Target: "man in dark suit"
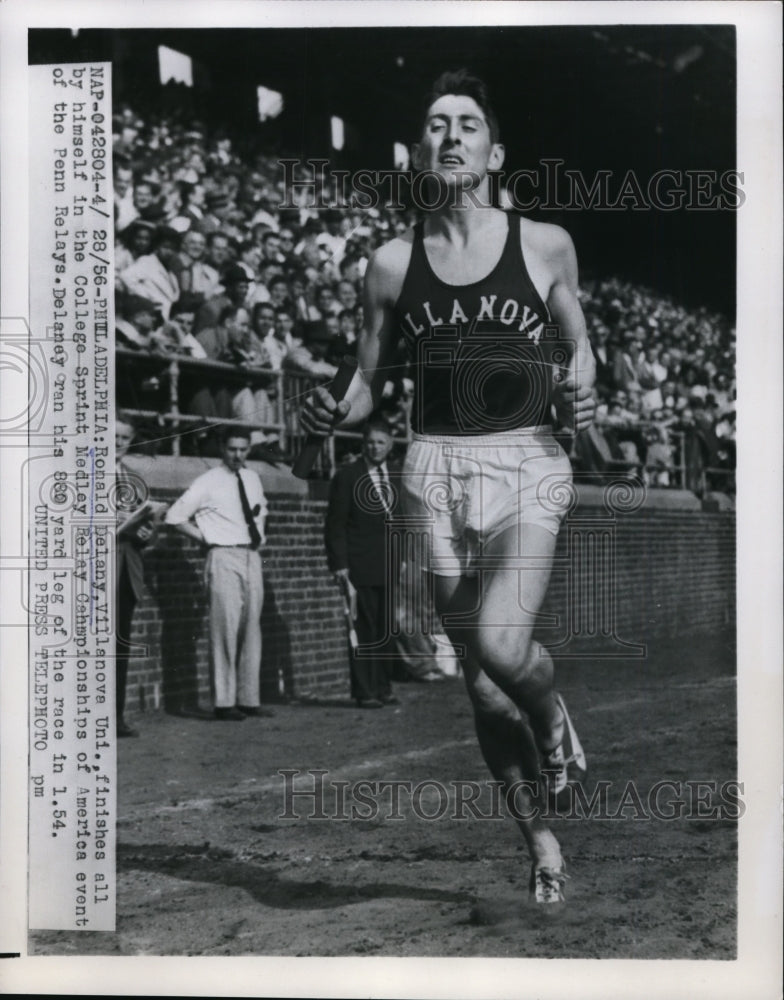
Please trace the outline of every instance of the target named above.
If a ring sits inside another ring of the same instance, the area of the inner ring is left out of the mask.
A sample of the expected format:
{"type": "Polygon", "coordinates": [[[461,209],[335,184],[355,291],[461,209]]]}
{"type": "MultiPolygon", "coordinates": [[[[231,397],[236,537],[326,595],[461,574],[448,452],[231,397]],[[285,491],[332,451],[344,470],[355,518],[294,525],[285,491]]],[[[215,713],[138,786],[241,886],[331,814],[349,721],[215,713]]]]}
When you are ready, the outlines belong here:
{"type": "Polygon", "coordinates": [[[115,439],[117,486],[116,493],[117,527],[116,585],[116,724],[118,737],[136,737],[139,733],[129,726],[124,719],[127,677],[131,643],[131,629],[134,610],[144,593],[144,569],[142,551],[153,538],[163,505],[152,504],[147,501],[147,487],[139,475],[133,472],[122,462],[133,440],[135,428],[128,422],[119,418],[115,421],[115,439]],[[143,504],[145,509],[143,514],[137,515],[143,504]]]}
{"type": "MultiPolygon", "coordinates": [[[[331,486],[325,529],[325,541],[329,568],[343,590],[353,618],[358,646],[381,644],[388,634],[391,611],[389,607],[396,569],[391,562],[386,542],[388,520],[394,513],[395,495],[390,483],[386,461],[393,444],[391,432],[382,420],[371,420],[365,427],[361,459],[337,470],[331,486]]],[[[386,704],[397,704],[390,683],[392,661],[379,655],[382,650],[357,652],[351,648],[351,695],[362,708],[379,708],[386,704]]]]}

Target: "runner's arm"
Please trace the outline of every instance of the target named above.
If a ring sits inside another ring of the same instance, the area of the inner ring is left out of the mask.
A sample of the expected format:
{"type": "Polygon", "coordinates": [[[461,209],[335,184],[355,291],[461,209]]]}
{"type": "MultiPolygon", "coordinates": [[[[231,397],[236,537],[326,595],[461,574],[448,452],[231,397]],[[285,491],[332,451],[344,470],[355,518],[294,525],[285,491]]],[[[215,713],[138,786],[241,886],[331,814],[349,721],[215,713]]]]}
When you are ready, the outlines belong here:
{"type": "Polygon", "coordinates": [[[385,382],[389,376],[394,350],[394,321],[391,307],[393,278],[375,256],[369,262],[364,281],[364,325],[358,340],[358,369],[343,401],[335,403],[326,387],[318,387],[306,400],[301,413],[301,424],[307,432],[327,437],[336,426],[347,427],[358,425],[368,418],[378,404],[385,382]]]}
{"type": "Polygon", "coordinates": [[[595,401],[593,390],[595,379],[595,363],[587,334],[585,321],[577,295],[578,275],[576,254],[571,240],[565,232],[561,231],[562,237],[555,260],[555,279],[551,287],[547,304],[553,319],[561,328],[565,340],[574,343],[574,349],[564,377],[555,387],[555,406],[560,419],[576,433],[585,429],[594,421],[595,401]]]}

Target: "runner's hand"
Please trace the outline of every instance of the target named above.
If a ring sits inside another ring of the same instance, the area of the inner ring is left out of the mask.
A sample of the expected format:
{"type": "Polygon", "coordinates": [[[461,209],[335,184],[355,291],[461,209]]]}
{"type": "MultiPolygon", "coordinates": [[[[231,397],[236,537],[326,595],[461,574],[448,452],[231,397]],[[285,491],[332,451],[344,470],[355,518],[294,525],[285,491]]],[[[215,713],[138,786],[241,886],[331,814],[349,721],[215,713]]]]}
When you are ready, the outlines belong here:
{"type": "Polygon", "coordinates": [[[560,423],[576,434],[586,429],[593,423],[596,407],[596,403],[592,386],[578,382],[574,375],[569,374],[560,382],[556,383],[555,390],[555,407],[560,423]]]}
{"type": "Polygon", "coordinates": [[[346,417],[350,409],[350,403],[344,399],[337,404],[326,387],[317,387],[306,400],[303,406],[300,417],[301,425],[307,433],[322,437],[327,437],[332,433],[336,425],[346,417]]]}

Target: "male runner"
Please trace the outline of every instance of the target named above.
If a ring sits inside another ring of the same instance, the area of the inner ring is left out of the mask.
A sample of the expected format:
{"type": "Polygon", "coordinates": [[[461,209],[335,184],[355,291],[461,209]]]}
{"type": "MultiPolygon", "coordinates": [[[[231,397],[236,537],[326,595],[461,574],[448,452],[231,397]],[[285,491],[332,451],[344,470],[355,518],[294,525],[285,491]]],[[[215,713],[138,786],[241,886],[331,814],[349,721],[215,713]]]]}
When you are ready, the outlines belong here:
{"type": "Polygon", "coordinates": [[[530,893],[538,903],[563,903],[564,864],[557,840],[541,816],[542,799],[519,785],[546,780],[551,794],[585,771],[585,760],[562,700],[553,689],[553,659],[531,635],[548,584],[561,513],[552,498],[569,487],[570,467],[564,452],[550,435],[551,405],[576,433],[593,420],[594,363],[577,297],[577,264],[572,241],[560,227],[530,221],[492,207],[488,171],[500,169],[505,155],[484,83],[462,71],[441,76],[428,99],[423,131],[411,158],[449,199],[428,197],[428,204],[439,203],[416,227],[379,248],[368,265],[365,280],[364,328],[358,344],[359,371],[344,401],[336,404],[325,389],[316,390],[303,407],[302,422],[307,431],[323,435],[366,419],[378,401],[401,334],[409,349],[415,385],[411,443],[403,472],[404,503],[409,515],[421,515],[429,524],[436,607],[453,644],[459,649],[481,749],[492,774],[509,789],[518,789],[514,813],[532,857],[530,893]]]}

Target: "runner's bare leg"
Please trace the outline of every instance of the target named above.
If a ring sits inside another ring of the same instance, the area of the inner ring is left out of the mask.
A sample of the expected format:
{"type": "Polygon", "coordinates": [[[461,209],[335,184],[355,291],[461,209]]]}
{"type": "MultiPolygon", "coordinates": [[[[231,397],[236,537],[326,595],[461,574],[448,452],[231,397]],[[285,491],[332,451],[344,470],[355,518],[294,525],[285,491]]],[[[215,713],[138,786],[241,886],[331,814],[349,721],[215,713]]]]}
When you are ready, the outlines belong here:
{"type": "MultiPolygon", "coordinates": [[[[493,776],[507,787],[522,781],[535,782],[539,777],[538,753],[531,733],[533,728],[540,748],[549,749],[560,741],[564,722],[554,696],[552,658],[533,637],[534,623],[547,589],[556,539],[552,533],[536,525],[508,528],[485,546],[484,555],[519,565],[483,570],[481,577],[434,577],[437,612],[446,617],[444,627],[453,644],[465,646],[466,654],[463,658],[464,677],[474,710],[477,733],[482,753],[493,776]],[[525,553],[526,567],[519,569],[520,553],[525,553]]],[[[555,865],[560,859],[560,850],[555,837],[537,813],[531,794],[522,789],[516,800],[518,807],[516,819],[535,862],[555,865]]]]}

